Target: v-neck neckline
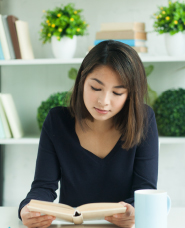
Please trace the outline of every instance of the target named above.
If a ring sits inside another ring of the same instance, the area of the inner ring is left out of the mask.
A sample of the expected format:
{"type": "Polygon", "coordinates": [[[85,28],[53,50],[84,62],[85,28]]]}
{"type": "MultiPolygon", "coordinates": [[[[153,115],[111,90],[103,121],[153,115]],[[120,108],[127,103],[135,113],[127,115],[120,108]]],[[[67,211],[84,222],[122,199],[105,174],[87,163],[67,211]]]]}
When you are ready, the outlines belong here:
{"type": "Polygon", "coordinates": [[[100,158],[100,157],[96,155],[92,152],[88,150],[81,146],[80,141],[76,132],[75,127],[75,118],[73,118],[73,124],[72,124],[74,136],[77,141],[79,146],[83,151],[87,153],[87,155],[91,157],[94,161],[99,162],[109,161],[116,152],[120,146],[121,142],[122,134],[120,137],[113,148],[112,149],[104,158],[100,158]]]}

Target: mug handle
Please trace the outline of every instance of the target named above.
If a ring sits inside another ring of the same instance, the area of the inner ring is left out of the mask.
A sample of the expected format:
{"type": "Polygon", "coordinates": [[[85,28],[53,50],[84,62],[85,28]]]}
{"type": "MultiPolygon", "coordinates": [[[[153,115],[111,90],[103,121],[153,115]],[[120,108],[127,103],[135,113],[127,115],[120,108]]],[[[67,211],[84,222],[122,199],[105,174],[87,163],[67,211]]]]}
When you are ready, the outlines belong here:
{"type": "Polygon", "coordinates": [[[169,196],[167,194],[167,215],[168,215],[171,208],[171,200],[169,196]]]}

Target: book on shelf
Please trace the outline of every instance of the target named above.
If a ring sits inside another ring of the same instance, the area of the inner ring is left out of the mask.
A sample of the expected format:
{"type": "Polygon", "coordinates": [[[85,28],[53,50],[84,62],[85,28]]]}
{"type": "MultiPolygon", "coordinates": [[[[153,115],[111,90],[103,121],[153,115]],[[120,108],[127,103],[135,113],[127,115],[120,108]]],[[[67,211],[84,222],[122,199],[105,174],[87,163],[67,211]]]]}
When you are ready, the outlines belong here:
{"type": "Polygon", "coordinates": [[[2,123],[2,127],[1,125],[3,132],[4,130],[4,136],[5,134],[4,138],[11,138],[12,136],[12,134],[10,128],[9,122],[8,122],[6,114],[2,103],[1,96],[0,97],[0,118],[2,123]]]}
{"type": "Polygon", "coordinates": [[[103,31],[112,30],[112,31],[117,30],[128,30],[141,31],[145,31],[145,23],[141,22],[116,22],[114,23],[102,23],[100,28],[102,32],[103,31]]]}
{"type": "Polygon", "coordinates": [[[8,46],[7,39],[6,37],[4,28],[3,23],[2,15],[0,13],[0,39],[1,43],[4,56],[5,60],[9,60],[11,59],[10,54],[9,48],[8,46]]]}
{"type": "Polygon", "coordinates": [[[22,59],[21,55],[20,50],[18,39],[16,28],[15,23],[16,20],[17,22],[18,18],[13,15],[8,15],[7,20],[9,29],[12,42],[15,54],[16,59],[22,59]]]}
{"type": "Polygon", "coordinates": [[[111,216],[114,214],[121,213],[125,213],[126,211],[126,207],[119,203],[91,203],[82,205],[76,208],[71,207],[71,206],[59,203],[55,203],[38,200],[31,200],[29,204],[27,206],[30,212],[31,211],[39,212],[41,213],[54,216],[57,218],[76,224],[81,224],[86,220],[97,220],[104,219],[105,216],[111,216]]]}
{"type": "Polygon", "coordinates": [[[1,93],[0,95],[0,99],[1,99],[4,110],[9,124],[11,132],[12,132],[13,138],[21,138],[23,135],[23,130],[21,124],[16,108],[15,104],[13,100],[13,98],[11,94],[7,94],[1,93]]]}
{"type": "MultiPolygon", "coordinates": [[[[146,46],[146,41],[144,40],[142,40],[128,39],[116,40],[118,39],[115,40],[126,44],[133,47],[133,46],[138,47],[142,46],[146,46]]],[[[95,40],[94,43],[94,45],[96,45],[103,41],[106,41],[104,40],[95,40]]]]}
{"type": "Polygon", "coordinates": [[[0,60],[4,60],[5,59],[4,56],[2,48],[1,41],[0,42],[0,60]]]}
{"type": "Polygon", "coordinates": [[[24,21],[18,20],[16,20],[15,23],[18,39],[21,55],[22,59],[34,59],[34,56],[32,47],[30,37],[28,23],[24,21]]]}
{"type": "MultiPolygon", "coordinates": [[[[142,46],[138,47],[132,47],[133,49],[139,53],[147,53],[148,52],[148,48],[145,46],[142,46]]],[[[89,46],[88,48],[88,52],[89,51],[95,46],[89,46]]]]}
{"type": "Polygon", "coordinates": [[[127,39],[132,39],[147,40],[147,33],[143,31],[124,30],[112,30],[110,31],[100,31],[96,33],[96,40],[112,39],[121,40],[125,40],[123,39],[129,40],[127,39]]]}
{"type": "Polygon", "coordinates": [[[7,15],[2,15],[2,20],[3,24],[6,37],[9,50],[10,54],[10,58],[13,59],[15,59],[15,55],[12,42],[10,35],[10,33],[7,20],[7,15]]]}

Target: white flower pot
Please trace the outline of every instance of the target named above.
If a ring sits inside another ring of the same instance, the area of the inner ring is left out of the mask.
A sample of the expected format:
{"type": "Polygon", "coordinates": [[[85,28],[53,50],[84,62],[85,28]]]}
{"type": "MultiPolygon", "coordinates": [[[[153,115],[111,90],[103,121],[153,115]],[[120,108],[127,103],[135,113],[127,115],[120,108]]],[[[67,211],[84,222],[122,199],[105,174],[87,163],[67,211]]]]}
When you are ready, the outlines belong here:
{"type": "Polygon", "coordinates": [[[75,53],[76,48],[77,38],[76,36],[73,36],[73,39],[72,39],[68,37],[62,37],[60,41],[58,40],[56,36],[52,36],[51,40],[52,50],[55,58],[66,59],[68,59],[73,58],[73,57],[75,53]]]}
{"type": "Polygon", "coordinates": [[[173,35],[168,34],[170,33],[165,33],[165,42],[168,55],[173,56],[185,56],[185,33],[183,32],[179,32],[173,35]]]}

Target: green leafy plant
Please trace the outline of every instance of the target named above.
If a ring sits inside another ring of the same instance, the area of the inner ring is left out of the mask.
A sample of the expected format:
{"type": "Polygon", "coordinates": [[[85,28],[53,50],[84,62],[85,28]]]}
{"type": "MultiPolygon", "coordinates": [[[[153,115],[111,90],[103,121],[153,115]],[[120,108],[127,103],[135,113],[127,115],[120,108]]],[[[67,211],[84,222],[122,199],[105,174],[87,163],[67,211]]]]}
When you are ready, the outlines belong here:
{"type": "MultiPolygon", "coordinates": [[[[48,114],[49,110],[54,107],[61,106],[68,107],[70,103],[70,100],[72,92],[70,91],[63,91],[65,92],[56,93],[51,95],[47,100],[42,102],[40,106],[38,107],[37,112],[37,120],[39,127],[40,131],[41,130],[45,119],[48,114]]],[[[68,72],[68,76],[70,79],[75,80],[77,75],[77,69],[75,68],[71,68],[68,72]]]]}
{"type": "Polygon", "coordinates": [[[154,13],[155,14],[151,17],[155,20],[153,26],[155,31],[159,33],[160,34],[166,33],[170,33],[172,35],[177,34],[175,33],[181,32],[185,30],[185,3],[183,2],[181,3],[177,1],[174,2],[168,1],[168,6],[164,6],[158,7],[158,12],[154,13]]]}
{"type": "Polygon", "coordinates": [[[155,113],[158,130],[159,134],[165,136],[185,136],[185,89],[180,88],[177,90],[168,90],[162,93],[156,100],[153,106],[154,111],[155,113]]]}
{"type": "Polygon", "coordinates": [[[56,36],[59,41],[62,37],[66,36],[72,39],[74,35],[81,36],[88,34],[86,32],[88,25],[81,15],[82,9],[76,9],[73,3],[70,3],[65,6],[61,5],[61,7],[57,7],[53,10],[46,10],[48,11],[43,10],[44,15],[43,16],[43,21],[41,24],[42,28],[40,31],[40,40],[44,41],[42,43],[51,42],[51,38],[52,36],[56,36]]]}
{"type": "Polygon", "coordinates": [[[54,107],[60,106],[64,106],[65,107],[69,106],[70,96],[71,96],[71,92],[64,91],[66,92],[57,93],[50,96],[47,100],[42,102],[40,106],[38,107],[37,112],[37,120],[39,127],[40,131],[42,128],[42,126],[46,117],[47,116],[50,109],[54,107]]]}
{"type": "MultiPolygon", "coordinates": [[[[153,90],[151,88],[149,85],[150,84],[147,84],[148,94],[149,100],[147,100],[147,104],[152,107],[153,107],[153,105],[155,101],[157,98],[157,93],[153,90]]],[[[147,66],[149,67],[143,67],[145,68],[145,72],[147,77],[151,74],[154,68],[154,66],[152,65],[147,66]]]]}

